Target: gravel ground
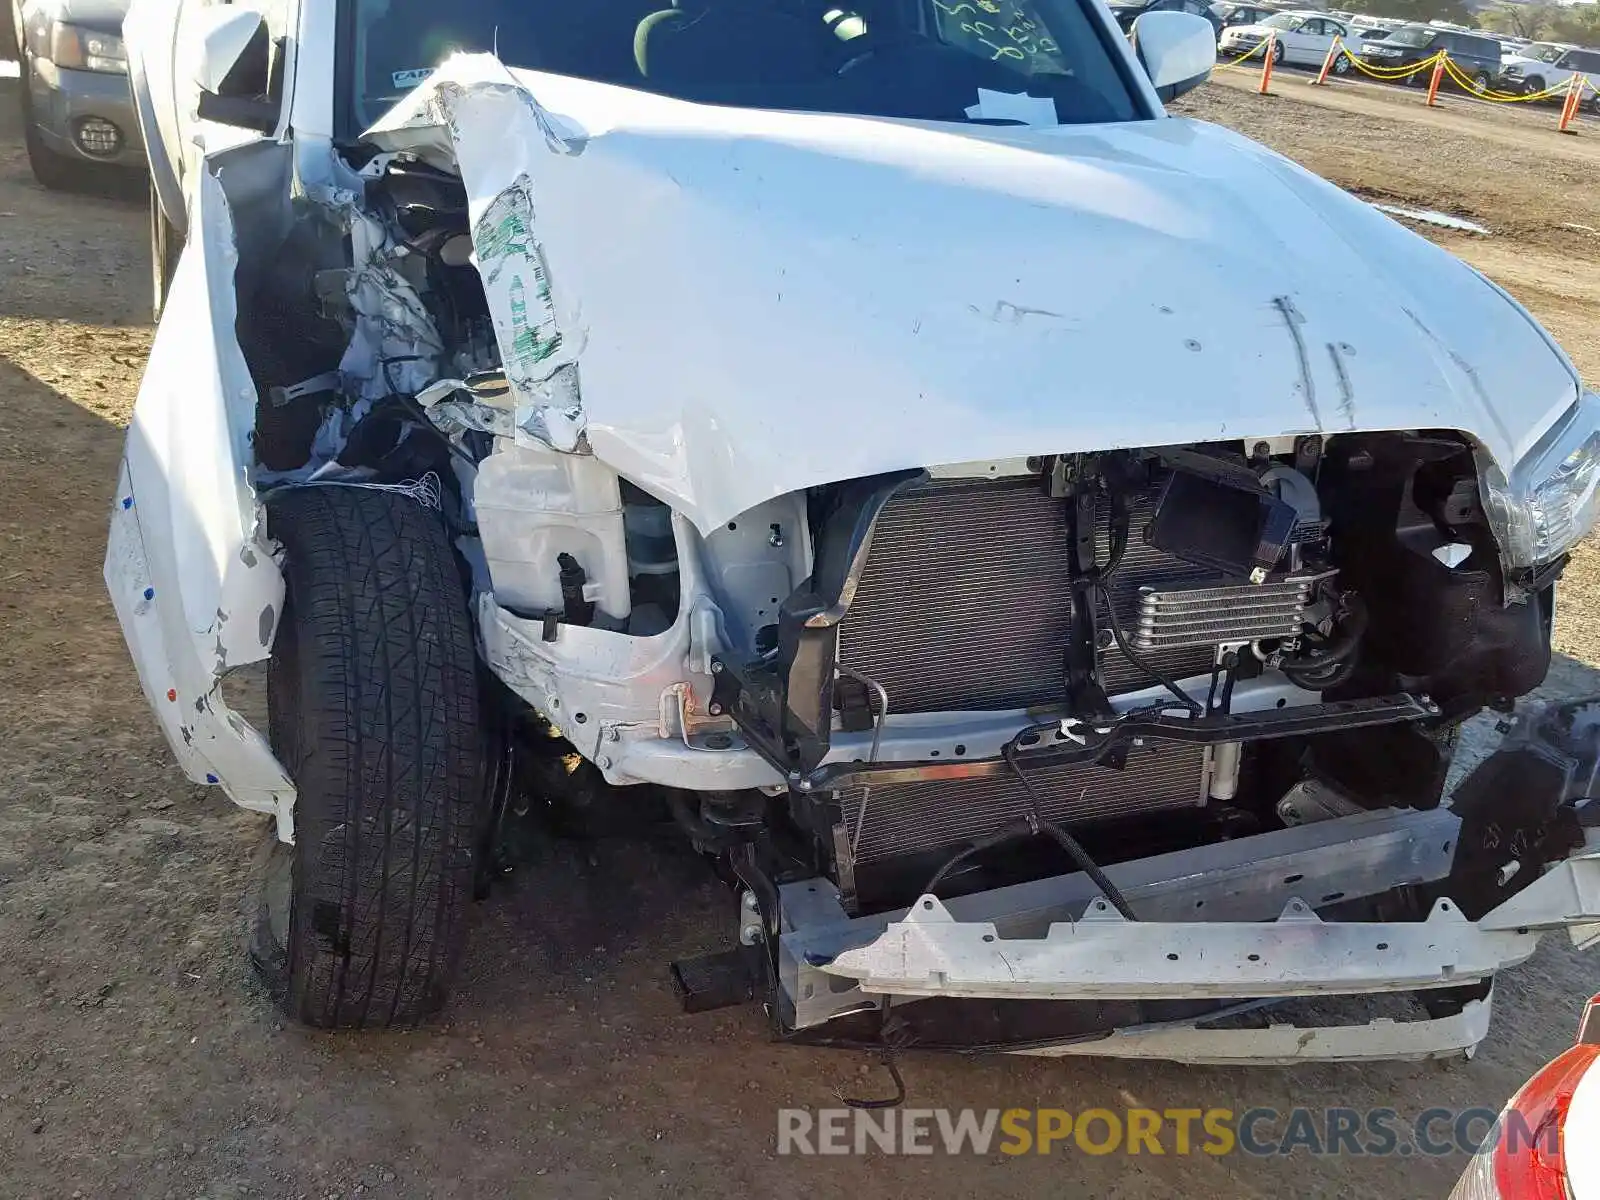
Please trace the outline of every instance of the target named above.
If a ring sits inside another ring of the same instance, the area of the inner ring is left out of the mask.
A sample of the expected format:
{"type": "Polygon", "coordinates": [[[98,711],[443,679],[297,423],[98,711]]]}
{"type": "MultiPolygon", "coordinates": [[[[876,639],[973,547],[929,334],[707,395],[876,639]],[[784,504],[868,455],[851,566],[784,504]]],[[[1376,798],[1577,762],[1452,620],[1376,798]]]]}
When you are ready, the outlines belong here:
{"type": "MultiPolygon", "coordinates": [[[[885,1088],[880,1070],[861,1055],[773,1046],[754,1012],[679,1016],[663,970],[669,958],[721,946],[733,928],[730,901],[681,850],[638,843],[559,847],[483,908],[458,997],[443,1022],[415,1034],[326,1036],[284,1026],[254,984],[242,959],[240,899],[261,823],[180,778],[143,703],[99,579],[106,513],[122,436],[147,348],[145,214],[138,198],[48,196],[30,182],[15,125],[0,124],[0,789],[0,1196],[210,1197],[771,1195],[1032,1196],[1069,1191],[1102,1197],[1442,1197],[1461,1158],[1111,1157],[780,1159],[774,1151],[777,1107],[837,1105],[837,1093],[885,1088]]],[[[1541,138],[1532,117],[1425,112],[1415,94],[1348,86],[1312,96],[1291,75],[1264,101],[1225,80],[1185,101],[1188,112],[1237,126],[1355,189],[1473,216],[1495,236],[1440,239],[1503,281],[1561,336],[1591,380],[1600,379],[1600,237],[1564,225],[1600,226],[1596,125],[1576,139],[1541,138]]],[[[1569,1039],[1579,1000],[1597,990],[1595,962],[1551,943],[1504,979],[1491,1038],[1473,1062],[1241,1071],[1157,1065],[908,1056],[904,1072],[915,1106],[1291,1107],[1297,1103],[1392,1107],[1409,1116],[1431,1106],[1495,1106],[1569,1039]]],[[[1554,692],[1595,689],[1600,558],[1586,547],[1562,586],[1554,692]]]]}

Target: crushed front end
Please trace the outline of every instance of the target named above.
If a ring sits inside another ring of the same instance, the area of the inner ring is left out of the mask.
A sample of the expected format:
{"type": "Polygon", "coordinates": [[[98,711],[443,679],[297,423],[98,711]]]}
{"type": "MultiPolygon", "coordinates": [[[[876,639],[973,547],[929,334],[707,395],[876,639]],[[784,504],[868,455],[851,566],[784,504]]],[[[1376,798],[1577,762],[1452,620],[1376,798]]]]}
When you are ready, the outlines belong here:
{"type": "Polygon", "coordinates": [[[1507,566],[1470,441],[1455,435],[1385,433],[1295,437],[1032,458],[889,475],[811,489],[806,498],[813,571],[744,646],[715,656],[709,718],[731,718],[730,745],[749,746],[785,781],[760,793],[690,793],[691,818],[727,854],[743,885],[741,953],[677,965],[691,1007],[739,995],[754,967],[785,1035],[819,1042],[1149,1055],[1211,1061],[1422,1056],[1470,1049],[1485,1034],[1494,972],[1530,955],[1540,931],[1600,917],[1585,846],[1600,731],[1583,702],[1513,721],[1510,744],[1470,773],[1451,807],[1441,807],[1460,723],[1487,707],[1506,711],[1546,675],[1557,558],[1537,568],[1507,566]],[[1378,995],[1380,1016],[1284,1015],[1314,998],[1378,995]]]}

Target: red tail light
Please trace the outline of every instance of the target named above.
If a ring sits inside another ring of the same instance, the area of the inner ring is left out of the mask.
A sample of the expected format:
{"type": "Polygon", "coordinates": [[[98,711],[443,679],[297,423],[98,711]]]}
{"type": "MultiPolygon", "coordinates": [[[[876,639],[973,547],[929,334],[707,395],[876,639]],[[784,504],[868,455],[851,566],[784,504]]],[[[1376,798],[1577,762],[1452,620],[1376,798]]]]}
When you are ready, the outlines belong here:
{"type": "MultiPolygon", "coordinates": [[[[1569,1190],[1564,1145],[1566,1115],[1580,1081],[1600,1054],[1600,1045],[1582,1039],[1533,1076],[1508,1103],[1485,1148],[1476,1155],[1451,1194],[1451,1200],[1575,1200],[1569,1190]]],[[[1589,1000],[1580,1029],[1580,1039],[1600,1036],[1600,996],[1589,1000]]]]}

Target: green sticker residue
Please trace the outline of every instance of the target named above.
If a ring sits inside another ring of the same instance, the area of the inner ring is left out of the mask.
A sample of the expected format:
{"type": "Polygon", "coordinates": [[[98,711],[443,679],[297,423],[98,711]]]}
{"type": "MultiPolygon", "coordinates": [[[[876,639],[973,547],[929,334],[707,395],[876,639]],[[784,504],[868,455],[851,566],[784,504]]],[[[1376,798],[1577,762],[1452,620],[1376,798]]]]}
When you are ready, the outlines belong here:
{"type": "Polygon", "coordinates": [[[523,175],[492,201],[473,229],[473,238],[509,382],[531,392],[561,364],[548,362],[561,349],[563,339],[556,321],[544,251],[532,234],[533,216],[531,185],[523,175]]]}

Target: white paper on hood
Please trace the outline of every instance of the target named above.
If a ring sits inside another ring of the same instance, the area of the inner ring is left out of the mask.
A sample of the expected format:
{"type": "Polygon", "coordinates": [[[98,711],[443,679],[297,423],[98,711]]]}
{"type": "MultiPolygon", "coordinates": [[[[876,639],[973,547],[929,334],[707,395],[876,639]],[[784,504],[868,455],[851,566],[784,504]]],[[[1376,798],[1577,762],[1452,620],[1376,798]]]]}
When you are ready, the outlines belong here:
{"type": "Polygon", "coordinates": [[[1006,93],[978,88],[978,103],[965,109],[966,117],[976,120],[1013,121],[1032,126],[1052,126],[1060,124],[1053,99],[1036,97],[1023,93],[1006,93]]]}

